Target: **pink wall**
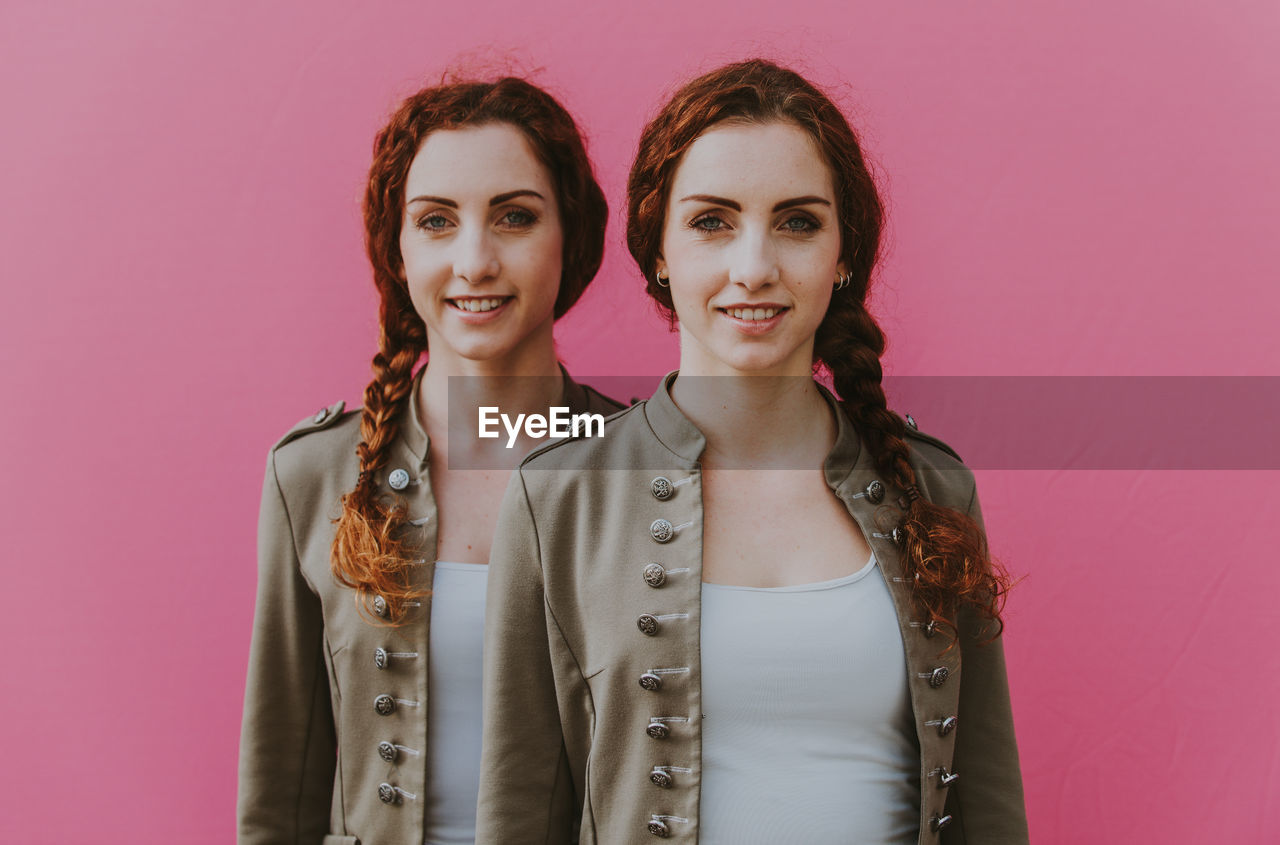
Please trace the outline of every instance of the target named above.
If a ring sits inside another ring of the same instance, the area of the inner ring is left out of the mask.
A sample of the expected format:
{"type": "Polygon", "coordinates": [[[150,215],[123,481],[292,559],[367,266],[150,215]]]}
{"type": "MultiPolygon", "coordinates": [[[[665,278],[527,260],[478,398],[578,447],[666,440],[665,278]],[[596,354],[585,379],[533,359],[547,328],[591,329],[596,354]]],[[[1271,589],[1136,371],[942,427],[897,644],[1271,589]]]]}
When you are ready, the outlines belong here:
{"type": "MultiPolygon", "coordinates": [[[[563,355],[576,374],[659,373],[675,364],[675,341],[648,309],[621,239],[621,189],[640,125],[675,81],[725,60],[764,51],[839,87],[882,170],[891,205],[893,245],[877,304],[891,337],[890,372],[938,375],[1280,375],[1278,256],[1280,97],[1280,7],[1273,2],[895,3],[628,3],[601,13],[556,0],[485,10],[476,3],[307,3],[31,2],[17,0],[0,11],[4,185],[0,239],[5,277],[0,305],[0,386],[7,397],[0,536],[5,537],[0,805],[0,841],[33,843],[231,842],[238,726],[254,586],[254,526],[265,450],[295,420],[336,399],[358,400],[376,330],[356,206],[373,132],[394,101],[451,59],[493,45],[532,69],[581,117],[614,211],[606,267],[583,304],[560,327],[563,355]]],[[[1274,649],[1276,472],[1083,470],[979,471],[992,543],[1023,581],[1011,601],[1007,644],[1033,836],[1038,843],[1270,842],[1280,821],[1280,671],[1274,649]]]]}

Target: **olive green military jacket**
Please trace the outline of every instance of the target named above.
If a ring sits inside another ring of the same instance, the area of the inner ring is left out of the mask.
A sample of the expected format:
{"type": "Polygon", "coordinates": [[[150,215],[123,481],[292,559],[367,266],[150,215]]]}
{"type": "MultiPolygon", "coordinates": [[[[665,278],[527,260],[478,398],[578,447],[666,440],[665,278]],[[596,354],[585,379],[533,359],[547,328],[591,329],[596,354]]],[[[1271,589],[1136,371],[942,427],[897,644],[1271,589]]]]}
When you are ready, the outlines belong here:
{"type": "MultiPolygon", "coordinates": [[[[697,842],[701,770],[700,628],[702,512],[700,464],[705,438],[671,401],[667,378],[652,398],[608,419],[603,437],[566,440],[533,451],[511,479],[492,550],[485,632],[484,739],[477,833],[477,845],[567,844],[579,809],[581,845],[643,843],[659,838],[697,842]]],[[[910,697],[919,749],[920,843],[1008,845],[1027,842],[1023,796],[1001,641],[978,645],[976,620],[961,616],[959,646],[944,653],[947,637],[923,625],[914,608],[894,530],[902,517],[902,491],[881,478],[843,411],[837,410],[838,437],[823,467],[827,484],[854,518],[879,561],[896,609],[907,665],[910,697]]],[[[909,430],[912,465],[923,496],[981,519],[973,475],[944,443],[909,430]]]]}
{"type": "MultiPolygon", "coordinates": [[[[330,845],[422,845],[426,797],[429,600],[424,599],[399,627],[371,624],[369,610],[384,616],[387,606],[378,596],[362,614],[353,590],[339,585],[330,573],[330,550],[342,496],[355,488],[361,413],[342,413],[342,402],[296,425],[270,452],[261,507],[258,546],[259,577],[241,737],[237,818],[239,843],[330,845]]],[[[437,544],[437,511],[428,476],[428,437],[409,402],[387,464],[376,480],[388,493],[404,500],[415,528],[422,561],[418,584],[428,589],[432,583],[437,544]]],[[[567,378],[563,404],[576,411],[610,415],[622,406],[567,378]]]]}

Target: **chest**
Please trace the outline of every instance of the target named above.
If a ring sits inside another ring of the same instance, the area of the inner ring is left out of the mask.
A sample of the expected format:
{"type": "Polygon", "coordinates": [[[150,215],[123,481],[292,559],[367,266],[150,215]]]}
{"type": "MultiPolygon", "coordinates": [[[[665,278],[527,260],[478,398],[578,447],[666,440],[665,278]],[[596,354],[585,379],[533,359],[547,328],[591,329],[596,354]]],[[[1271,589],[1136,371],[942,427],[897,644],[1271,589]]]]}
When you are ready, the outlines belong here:
{"type": "Polygon", "coordinates": [[[480,469],[450,470],[432,455],[430,477],[438,512],[437,559],[462,563],[488,563],[492,538],[496,527],[498,511],[510,477],[510,472],[505,469],[484,470],[480,469]]]}
{"type": "Polygon", "coordinates": [[[870,549],[844,504],[829,489],[820,470],[708,470],[703,473],[704,496],[703,580],[710,583],[762,587],[781,587],[835,579],[856,571],[869,559],[870,549]]]}

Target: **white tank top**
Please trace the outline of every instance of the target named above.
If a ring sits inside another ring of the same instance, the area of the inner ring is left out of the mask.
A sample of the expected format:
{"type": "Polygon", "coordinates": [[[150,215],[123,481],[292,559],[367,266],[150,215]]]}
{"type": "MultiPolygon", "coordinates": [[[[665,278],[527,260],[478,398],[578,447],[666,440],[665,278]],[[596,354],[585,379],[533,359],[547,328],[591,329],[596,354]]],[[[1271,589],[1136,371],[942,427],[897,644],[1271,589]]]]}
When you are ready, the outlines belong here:
{"type": "Polygon", "coordinates": [[[429,628],[427,803],[425,809],[425,845],[474,845],[481,748],[482,637],[488,565],[436,562],[429,628]]]}
{"type": "Polygon", "coordinates": [[[756,588],[703,583],[701,624],[703,736],[699,840],[703,845],[747,845],[802,842],[812,845],[908,845],[917,841],[919,817],[919,753],[910,705],[905,653],[892,600],[873,556],[861,570],[836,580],[781,588],[756,588]]]}

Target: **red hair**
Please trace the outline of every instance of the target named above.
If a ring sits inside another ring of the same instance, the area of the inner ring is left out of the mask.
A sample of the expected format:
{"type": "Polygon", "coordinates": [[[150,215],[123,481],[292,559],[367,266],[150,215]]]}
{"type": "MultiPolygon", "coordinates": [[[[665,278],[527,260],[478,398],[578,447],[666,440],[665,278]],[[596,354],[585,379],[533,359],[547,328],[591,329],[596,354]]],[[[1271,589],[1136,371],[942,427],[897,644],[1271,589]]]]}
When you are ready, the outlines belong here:
{"type": "Polygon", "coordinates": [[[381,301],[379,350],[372,362],[374,377],[365,390],[360,443],[357,449],[360,472],[356,487],[343,498],[330,558],[337,581],[356,590],[362,604],[372,595],[382,596],[388,604],[390,620],[401,620],[406,602],[426,594],[414,581],[415,549],[402,537],[408,521],[402,504],[385,502],[375,478],[386,466],[389,448],[399,434],[399,420],[410,397],[414,367],[427,350],[426,326],[410,300],[399,246],[408,170],[427,136],[434,131],[505,122],[521,131],[552,178],[564,235],[561,282],[553,313],[557,319],[575,305],[602,262],[607,214],[606,198],[595,179],[582,137],[572,117],[551,95],[521,78],[505,77],[493,82],[462,81],[425,88],[404,101],[376,137],[364,204],[367,252],[381,301]]]}
{"type": "MultiPolygon", "coordinates": [[[[826,367],[863,442],[873,454],[878,471],[906,491],[916,485],[903,418],[887,409],[880,361],[886,338],[865,304],[879,250],[884,217],[883,205],[854,130],[831,99],[797,73],[765,60],[753,59],[725,66],[694,79],[678,91],[645,128],[628,182],[627,245],[645,278],[647,292],[670,318],[674,309],[669,288],[658,285],[655,277],[671,187],[683,155],[708,128],[727,121],[757,123],[785,122],[800,127],[811,136],[824,157],[833,179],[843,261],[851,276],[851,284],[836,293],[815,335],[815,363],[826,367]]],[[[954,615],[965,606],[996,622],[993,637],[999,633],[1008,577],[990,556],[982,528],[966,514],[916,497],[909,501],[903,523],[905,573],[912,582],[917,609],[931,622],[955,632],[954,615]]]]}

